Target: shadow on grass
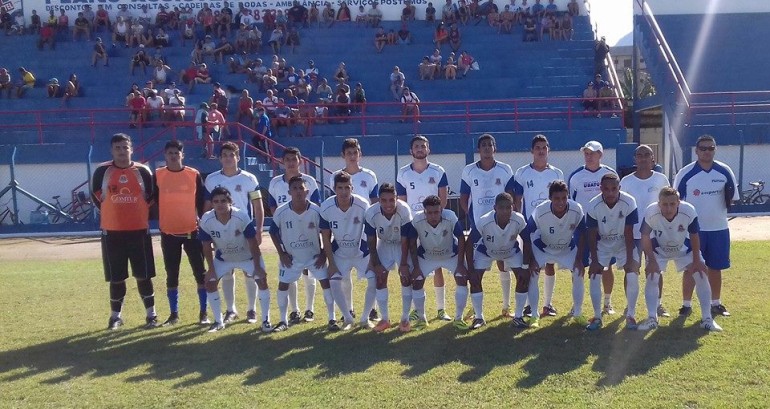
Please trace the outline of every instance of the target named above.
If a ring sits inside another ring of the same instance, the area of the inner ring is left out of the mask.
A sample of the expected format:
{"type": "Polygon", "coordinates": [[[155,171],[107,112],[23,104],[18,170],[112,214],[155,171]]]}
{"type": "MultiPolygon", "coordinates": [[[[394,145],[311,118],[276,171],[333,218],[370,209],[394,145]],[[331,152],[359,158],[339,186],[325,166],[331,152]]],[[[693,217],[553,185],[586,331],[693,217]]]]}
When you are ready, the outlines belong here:
{"type": "Polygon", "coordinates": [[[292,371],[314,370],[319,378],[330,378],[364,372],[383,362],[398,362],[407,368],[399,376],[410,378],[419,376],[437,367],[457,362],[468,368],[457,376],[459,382],[475,382],[497,368],[523,362],[525,373],[516,386],[527,389],[536,386],[552,375],[568,373],[586,364],[590,356],[596,356],[592,369],[603,374],[596,386],[617,385],[627,377],[646,373],[667,359],[681,357],[697,349],[699,338],[706,333],[698,327],[683,327],[672,323],[648,334],[630,331],[617,331],[622,319],[609,322],[603,330],[593,333],[568,323],[566,318],[544,323],[544,328],[520,332],[510,328],[507,322],[488,326],[474,333],[458,333],[451,325],[434,323],[426,331],[401,334],[395,329],[381,335],[365,330],[334,334],[326,332],[324,326],[301,324],[278,336],[259,334],[255,326],[244,332],[245,324],[238,323],[219,334],[208,334],[198,325],[182,325],[150,331],[128,328],[113,332],[103,331],[91,332],[0,353],[0,381],[11,381],[40,376],[42,383],[55,384],[83,376],[108,377],[141,368],[142,375],[129,377],[129,383],[148,380],[175,381],[178,388],[202,384],[221,376],[245,375],[244,384],[256,385],[280,378],[292,371]]]}

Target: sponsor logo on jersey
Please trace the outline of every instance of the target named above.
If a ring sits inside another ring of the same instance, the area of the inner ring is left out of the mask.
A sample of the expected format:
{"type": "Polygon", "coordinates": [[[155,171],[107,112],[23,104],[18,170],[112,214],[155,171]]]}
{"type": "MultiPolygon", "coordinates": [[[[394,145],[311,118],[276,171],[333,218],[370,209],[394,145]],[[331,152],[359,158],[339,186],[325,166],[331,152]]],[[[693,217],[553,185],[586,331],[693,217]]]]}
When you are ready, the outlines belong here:
{"type": "Polygon", "coordinates": [[[342,240],[338,241],[338,244],[340,248],[356,248],[358,245],[357,241],[348,234],[347,234],[343,236],[342,240]]]}
{"type": "Polygon", "coordinates": [[[289,246],[293,249],[301,249],[313,247],[316,244],[312,241],[309,241],[307,237],[303,234],[301,234],[298,238],[298,239],[299,240],[290,242],[289,246]]]}
{"type": "Polygon", "coordinates": [[[130,189],[123,187],[125,188],[121,188],[119,192],[114,194],[110,196],[111,203],[122,204],[133,204],[138,202],[138,197],[131,195],[130,189]]]}
{"type": "Polygon", "coordinates": [[[584,188],[593,188],[601,186],[599,181],[585,181],[583,185],[584,188]]]}
{"type": "Polygon", "coordinates": [[[219,249],[222,255],[228,255],[240,253],[244,251],[245,249],[241,246],[232,243],[228,243],[223,249],[219,249]]]}

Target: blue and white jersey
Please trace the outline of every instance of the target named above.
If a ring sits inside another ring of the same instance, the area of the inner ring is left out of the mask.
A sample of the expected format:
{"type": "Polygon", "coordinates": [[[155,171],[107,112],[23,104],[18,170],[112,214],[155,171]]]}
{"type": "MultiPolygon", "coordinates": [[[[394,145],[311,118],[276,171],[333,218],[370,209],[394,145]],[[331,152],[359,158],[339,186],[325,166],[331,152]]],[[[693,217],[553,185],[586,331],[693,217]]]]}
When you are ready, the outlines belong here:
{"type": "Polygon", "coordinates": [[[412,164],[407,165],[399,169],[396,184],[397,196],[406,196],[406,201],[410,208],[413,214],[424,209],[423,208],[422,202],[427,196],[434,195],[438,196],[439,188],[444,188],[448,186],[448,180],[444,168],[434,163],[429,163],[427,168],[422,172],[418,173],[412,168],[412,164]]]}
{"type": "Polygon", "coordinates": [[[224,175],[221,170],[212,173],[207,176],[204,183],[207,193],[207,199],[211,199],[210,195],[214,188],[221,187],[227,188],[231,195],[234,207],[246,211],[249,216],[253,217],[253,210],[251,201],[257,199],[261,198],[260,187],[257,178],[252,174],[244,170],[239,169],[235,175],[231,176],[224,175]]]}
{"type": "Polygon", "coordinates": [[[570,193],[570,198],[576,201],[584,208],[587,206],[591,199],[600,193],[600,183],[603,176],[608,173],[616,173],[615,170],[605,165],[601,165],[596,171],[592,171],[583,166],[574,171],[569,177],[567,181],[570,193]]]}
{"type": "Polygon", "coordinates": [[[552,203],[549,199],[538,206],[528,220],[527,227],[522,235],[525,240],[529,238],[534,246],[547,254],[558,255],[576,248],[581,235],[585,229],[584,213],[582,208],[576,201],[568,200],[566,213],[561,217],[557,217],[553,212],[551,207],[552,203]]]}
{"type": "Polygon", "coordinates": [[[469,238],[469,241],[477,245],[476,250],[490,258],[496,260],[505,260],[514,256],[517,252],[521,251],[517,239],[519,235],[526,227],[526,221],[522,214],[514,211],[511,215],[505,227],[501,228],[497,222],[497,214],[494,210],[483,215],[480,219],[478,224],[472,228],[469,238]]]}
{"type": "Polygon", "coordinates": [[[480,221],[481,216],[493,210],[495,199],[497,195],[506,191],[513,191],[513,172],[510,166],[501,162],[495,162],[495,166],[488,170],[482,170],[480,161],[465,166],[462,173],[460,193],[469,195],[469,210],[471,225],[474,226],[480,221]]]}
{"type": "Polygon", "coordinates": [[[362,258],[369,254],[366,240],[362,240],[365,220],[365,213],[369,205],[369,201],[360,196],[353,194],[350,199],[350,206],[345,212],[339,208],[336,195],[328,198],[321,204],[320,209],[321,218],[320,225],[322,230],[330,230],[332,234],[332,249],[335,255],[344,258],[362,258]]]}
{"type": "MultiPolygon", "coordinates": [[[[280,175],[271,179],[268,189],[268,207],[272,208],[276,208],[290,201],[291,197],[289,193],[289,187],[288,180],[285,179],[285,175],[280,175]]],[[[320,197],[316,180],[309,175],[304,174],[300,174],[305,183],[308,193],[307,199],[311,202],[316,204],[320,204],[320,197]]]]}
{"type": "Polygon", "coordinates": [[[397,200],[396,205],[396,210],[393,216],[389,220],[382,212],[381,205],[376,203],[369,207],[365,213],[365,234],[368,236],[376,235],[378,239],[377,245],[378,249],[383,246],[400,246],[401,242],[401,238],[407,236],[412,217],[411,212],[407,204],[401,200],[397,200]]]}
{"type": "MultiPolygon", "coordinates": [[[[657,172],[653,172],[652,176],[646,179],[640,179],[633,173],[626,176],[621,180],[620,185],[621,191],[630,194],[636,201],[638,213],[644,212],[649,205],[658,201],[658,194],[663,187],[670,186],[667,177],[661,173],[657,172]]],[[[642,214],[638,221],[634,226],[634,239],[640,239],[641,235],[640,231],[642,214]]]]}
{"type": "Polygon", "coordinates": [[[653,251],[660,256],[669,259],[676,259],[689,254],[693,251],[689,236],[699,232],[699,225],[697,213],[694,207],[685,201],[681,201],[676,215],[671,221],[667,220],[661,213],[659,206],[656,202],[647,207],[642,224],[648,226],[651,230],[650,236],[652,241],[653,251]]]}
{"type": "Polygon", "coordinates": [[[614,254],[625,251],[625,227],[629,225],[634,226],[638,221],[638,213],[635,199],[627,193],[621,192],[617,203],[611,209],[604,200],[603,196],[599,194],[590,201],[586,209],[586,228],[596,227],[598,231],[598,235],[597,250],[607,253],[614,254]]]}
{"type": "Polygon", "coordinates": [[[313,261],[321,252],[320,225],[320,206],[308,201],[303,212],[298,214],[291,207],[291,201],[279,206],[272,218],[270,230],[271,235],[280,239],[285,251],[293,257],[293,263],[300,265],[305,265],[313,261]]]}
{"type": "Polygon", "coordinates": [[[256,237],[255,221],[244,211],[233,207],[228,222],[224,224],[217,220],[214,209],[204,213],[199,222],[199,239],[203,242],[210,241],[214,243],[215,249],[215,258],[221,261],[236,262],[251,260],[252,258],[247,239],[256,237]]]}
{"type": "Polygon", "coordinates": [[[696,161],[685,166],[677,173],[673,187],[678,190],[681,198],[695,207],[698,211],[701,230],[706,231],[716,231],[728,229],[727,212],[727,203],[739,199],[736,178],[728,165],[715,160],[710,170],[704,170],[696,161]]]}
{"type": "Polygon", "coordinates": [[[548,199],[549,185],[556,180],[564,180],[564,173],[559,169],[549,164],[544,170],[540,171],[536,170],[530,163],[517,169],[514,175],[513,191],[515,195],[522,196],[522,213],[527,220],[530,217],[534,209],[540,204],[548,199]]]}
{"type": "Polygon", "coordinates": [[[442,260],[449,259],[457,255],[459,242],[457,237],[464,234],[463,229],[459,222],[457,215],[453,211],[443,208],[440,222],[434,227],[429,224],[423,211],[419,212],[414,215],[409,234],[413,238],[417,238],[418,242],[417,255],[421,258],[427,260],[442,260]]]}
{"type": "MultiPolygon", "coordinates": [[[[368,199],[371,200],[378,197],[378,190],[379,188],[376,174],[372,170],[361,167],[358,172],[350,173],[351,177],[351,181],[353,189],[353,193],[368,199]]],[[[333,190],[334,184],[334,177],[344,169],[333,172],[329,179],[329,185],[333,190]]]]}

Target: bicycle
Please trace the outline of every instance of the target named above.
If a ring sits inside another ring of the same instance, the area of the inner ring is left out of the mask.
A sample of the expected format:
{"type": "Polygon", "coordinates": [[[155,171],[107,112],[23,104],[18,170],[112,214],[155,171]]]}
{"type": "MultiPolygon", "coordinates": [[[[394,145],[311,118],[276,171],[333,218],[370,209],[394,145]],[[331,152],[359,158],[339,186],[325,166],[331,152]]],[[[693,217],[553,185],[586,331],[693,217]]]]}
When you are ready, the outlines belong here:
{"type": "Polygon", "coordinates": [[[6,203],[6,208],[0,214],[0,225],[3,225],[8,218],[9,220],[9,224],[13,225],[20,224],[24,224],[20,219],[19,221],[17,214],[13,212],[13,211],[6,203]]]}
{"type": "MultiPolygon", "coordinates": [[[[72,201],[63,206],[60,201],[60,195],[53,196],[54,202],[48,204],[59,211],[48,213],[49,223],[54,224],[68,220],[77,223],[87,222],[93,215],[94,209],[94,205],[88,197],[86,193],[82,191],[78,191],[77,193],[73,193],[72,201]]],[[[36,211],[47,210],[47,206],[39,205],[36,211]]]]}
{"type": "Polygon", "coordinates": [[[752,188],[747,190],[741,191],[741,204],[753,205],[764,204],[770,202],[770,195],[761,193],[765,186],[765,182],[760,180],[761,181],[750,182],[749,184],[752,188]]]}

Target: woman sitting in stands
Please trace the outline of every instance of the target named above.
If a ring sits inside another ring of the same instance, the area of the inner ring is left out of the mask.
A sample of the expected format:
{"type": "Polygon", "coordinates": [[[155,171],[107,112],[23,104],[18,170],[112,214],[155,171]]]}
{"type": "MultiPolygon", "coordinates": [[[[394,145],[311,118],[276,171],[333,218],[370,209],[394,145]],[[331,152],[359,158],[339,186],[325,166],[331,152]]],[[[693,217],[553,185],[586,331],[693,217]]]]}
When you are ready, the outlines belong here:
{"type": "Polygon", "coordinates": [[[154,46],[168,47],[170,43],[169,35],[165,31],[163,28],[159,28],[155,35],[154,42],[154,46]]]}
{"type": "Polygon", "coordinates": [[[455,63],[454,59],[451,55],[447,60],[444,69],[446,79],[453,80],[457,79],[456,78],[457,70],[457,66],[455,63]]]}
{"type": "Polygon", "coordinates": [[[342,2],[338,11],[337,10],[336,20],[339,21],[351,21],[351,12],[346,3],[347,2],[342,2]]]}
{"type": "Polygon", "coordinates": [[[148,29],[147,31],[140,36],[140,44],[142,44],[146,47],[154,47],[154,34],[152,30],[153,29],[148,29]]]}
{"type": "Polygon", "coordinates": [[[334,76],[337,80],[342,79],[346,82],[350,81],[349,80],[349,76],[346,70],[346,66],[344,62],[340,62],[340,63],[334,74],[334,76]]]}
{"type": "Polygon", "coordinates": [[[448,41],[449,33],[445,27],[444,23],[440,22],[437,27],[434,37],[434,43],[438,49],[439,48],[448,41]]]}
{"type": "Polygon", "coordinates": [[[194,79],[190,84],[190,88],[187,94],[191,93],[195,85],[200,84],[211,84],[212,80],[209,69],[205,63],[199,65],[196,75],[194,79]]]}
{"type": "Polygon", "coordinates": [[[587,83],[588,84],[582,95],[582,104],[585,112],[592,115],[598,112],[598,103],[597,101],[598,93],[592,81],[587,83]]]}
{"type": "Polygon", "coordinates": [[[461,73],[462,77],[465,77],[470,69],[474,61],[474,59],[467,51],[463,51],[460,56],[458,62],[458,69],[461,73]]]}
{"type": "Polygon", "coordinates": [[[335,17],[335,13],[332,7],[330,2],[326,2],[325,7],[322,13],[322,21],[327,27],[331,27],[334,23],[335,17]]]}
{"type": "Polygon", "coordinates": [[[435,72],[435,64],[431,63],[429,56],[424,56],[420,64],[418,65],[420,80],[433,80],[435,72]]]}
{"type": "Polygon", "coordinates": [[[72,73],[69,78],[68,82],[67,82],[63,96],[64,100],[65,105],[70,98],[79,96],[81,90],[79,81],[77,78],[76,74],[72,73]]]}

